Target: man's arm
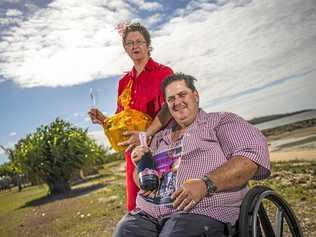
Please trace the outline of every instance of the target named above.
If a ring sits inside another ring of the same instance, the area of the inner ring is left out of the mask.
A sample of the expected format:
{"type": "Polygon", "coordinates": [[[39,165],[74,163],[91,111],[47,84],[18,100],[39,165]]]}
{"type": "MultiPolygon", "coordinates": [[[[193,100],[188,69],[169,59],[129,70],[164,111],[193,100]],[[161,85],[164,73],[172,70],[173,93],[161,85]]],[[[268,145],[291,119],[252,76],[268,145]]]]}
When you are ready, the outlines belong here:
{"type": "MultiPolygon", "coordinates": [[[[235,156],[213,171],[209,172],[207,175],[216,187],[216,192],[218,192],[237,189],[246,185],[249,180],[254,176],[258,169],[258,165],[256,163],[245,157],[239,156],[235,156]]],[[[174,200],[173,206],[179,210],[187,211],[191,209],[203,198],[208,194],[206,185],[202,179],[190,179],[182,183],[184,184],[171,195],[174,200]]]]}
{"type": "Polygon", "coordinates": [[[254,176],[258,169],[258,165],[256,163],[245,157],[239,156],[235,156],[218,168],[208,174],[207,175],[212,182],[214,183],[217,188],[216,190],[217,192],[226,191],[239,188],[244,186],[254,176]]]}

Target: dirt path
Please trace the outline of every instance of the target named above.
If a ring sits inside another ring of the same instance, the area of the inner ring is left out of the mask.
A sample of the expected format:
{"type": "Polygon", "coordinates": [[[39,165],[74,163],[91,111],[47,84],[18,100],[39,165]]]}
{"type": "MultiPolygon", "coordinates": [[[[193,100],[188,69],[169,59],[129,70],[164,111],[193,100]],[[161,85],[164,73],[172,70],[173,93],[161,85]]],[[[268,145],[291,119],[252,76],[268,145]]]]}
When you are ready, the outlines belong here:
{"type": "Polygon", "coordinates": [[[271,161],[281,161],[300,160],[304,160],[309,161],[316,160],[316,149],[296,149],[298,150],[282,151],[278,151],[270,152],[270,157],[271,161]]]}

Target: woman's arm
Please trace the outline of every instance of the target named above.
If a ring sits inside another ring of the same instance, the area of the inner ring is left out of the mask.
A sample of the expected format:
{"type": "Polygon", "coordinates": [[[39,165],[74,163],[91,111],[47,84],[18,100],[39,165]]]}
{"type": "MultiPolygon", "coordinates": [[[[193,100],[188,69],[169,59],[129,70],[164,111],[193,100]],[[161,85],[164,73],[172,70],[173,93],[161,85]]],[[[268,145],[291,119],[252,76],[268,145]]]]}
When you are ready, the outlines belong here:
{"type": "MultiPolygon", "coordinates": [[[[166,104],[163,104],[162,108],[160,110],[153,120],[151,124],[147,129],[145,132],[146,132],[147,138],[151,138],[154,134],[167,125],[171,118],[168,108],[166,104]]],[[[125,150],[128,151],[132,150],[135,146],[136,146],[140,144],[138,135],[140,131],[128,131],[124,132],[124,135],[129,136],[130,136],[129,139],[125,141],[118,144],[120,146],[127,146],[129,147],[125,150]]]]}
{"type": "Polygon", "coordinates": [[[167,104],[163,104],[162,107],[158,113],[155,117],[150,126],[147,128],[146,133],[147,136],[150,137],[152,136],[159,131],[159,130],[167,125],[171,118],[167,104]]]}

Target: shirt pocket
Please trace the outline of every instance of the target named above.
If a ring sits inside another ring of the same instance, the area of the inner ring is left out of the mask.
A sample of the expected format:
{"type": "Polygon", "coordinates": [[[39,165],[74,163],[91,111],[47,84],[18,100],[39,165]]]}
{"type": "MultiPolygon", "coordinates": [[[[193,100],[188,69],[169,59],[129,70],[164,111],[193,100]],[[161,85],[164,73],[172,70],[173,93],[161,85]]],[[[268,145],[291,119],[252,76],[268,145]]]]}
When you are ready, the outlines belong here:
{"type": "Polygon", "coordinates": [[[212,128],[209,128],[204,125],[206,127],[204,127],[200,129],[196,129],[191,132],[187,133],[183,139],[183,143],[184,151],[183,159],[190,159],[190,157],[195,157],[197,153],[198,154],[202,155],[203,154],[209,153],[210,154],[214,154],[220,152],[221,154],[221,149],[217,138],[216,133],[212,128]]]}

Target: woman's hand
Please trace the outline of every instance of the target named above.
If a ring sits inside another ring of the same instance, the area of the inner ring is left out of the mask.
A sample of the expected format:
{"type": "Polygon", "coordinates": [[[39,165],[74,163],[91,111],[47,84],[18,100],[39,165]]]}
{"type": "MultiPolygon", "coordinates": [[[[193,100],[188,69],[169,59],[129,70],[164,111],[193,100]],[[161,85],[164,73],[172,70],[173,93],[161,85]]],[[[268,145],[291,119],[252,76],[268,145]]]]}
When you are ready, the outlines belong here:
{"type": "Polygon", "coordinates": [[[91,108],[88,113],[88,115],[89,115],[92,122],[93,123],[103,125],[104,122],[107,118],[99,109],[95,108],[91,108]]]}

